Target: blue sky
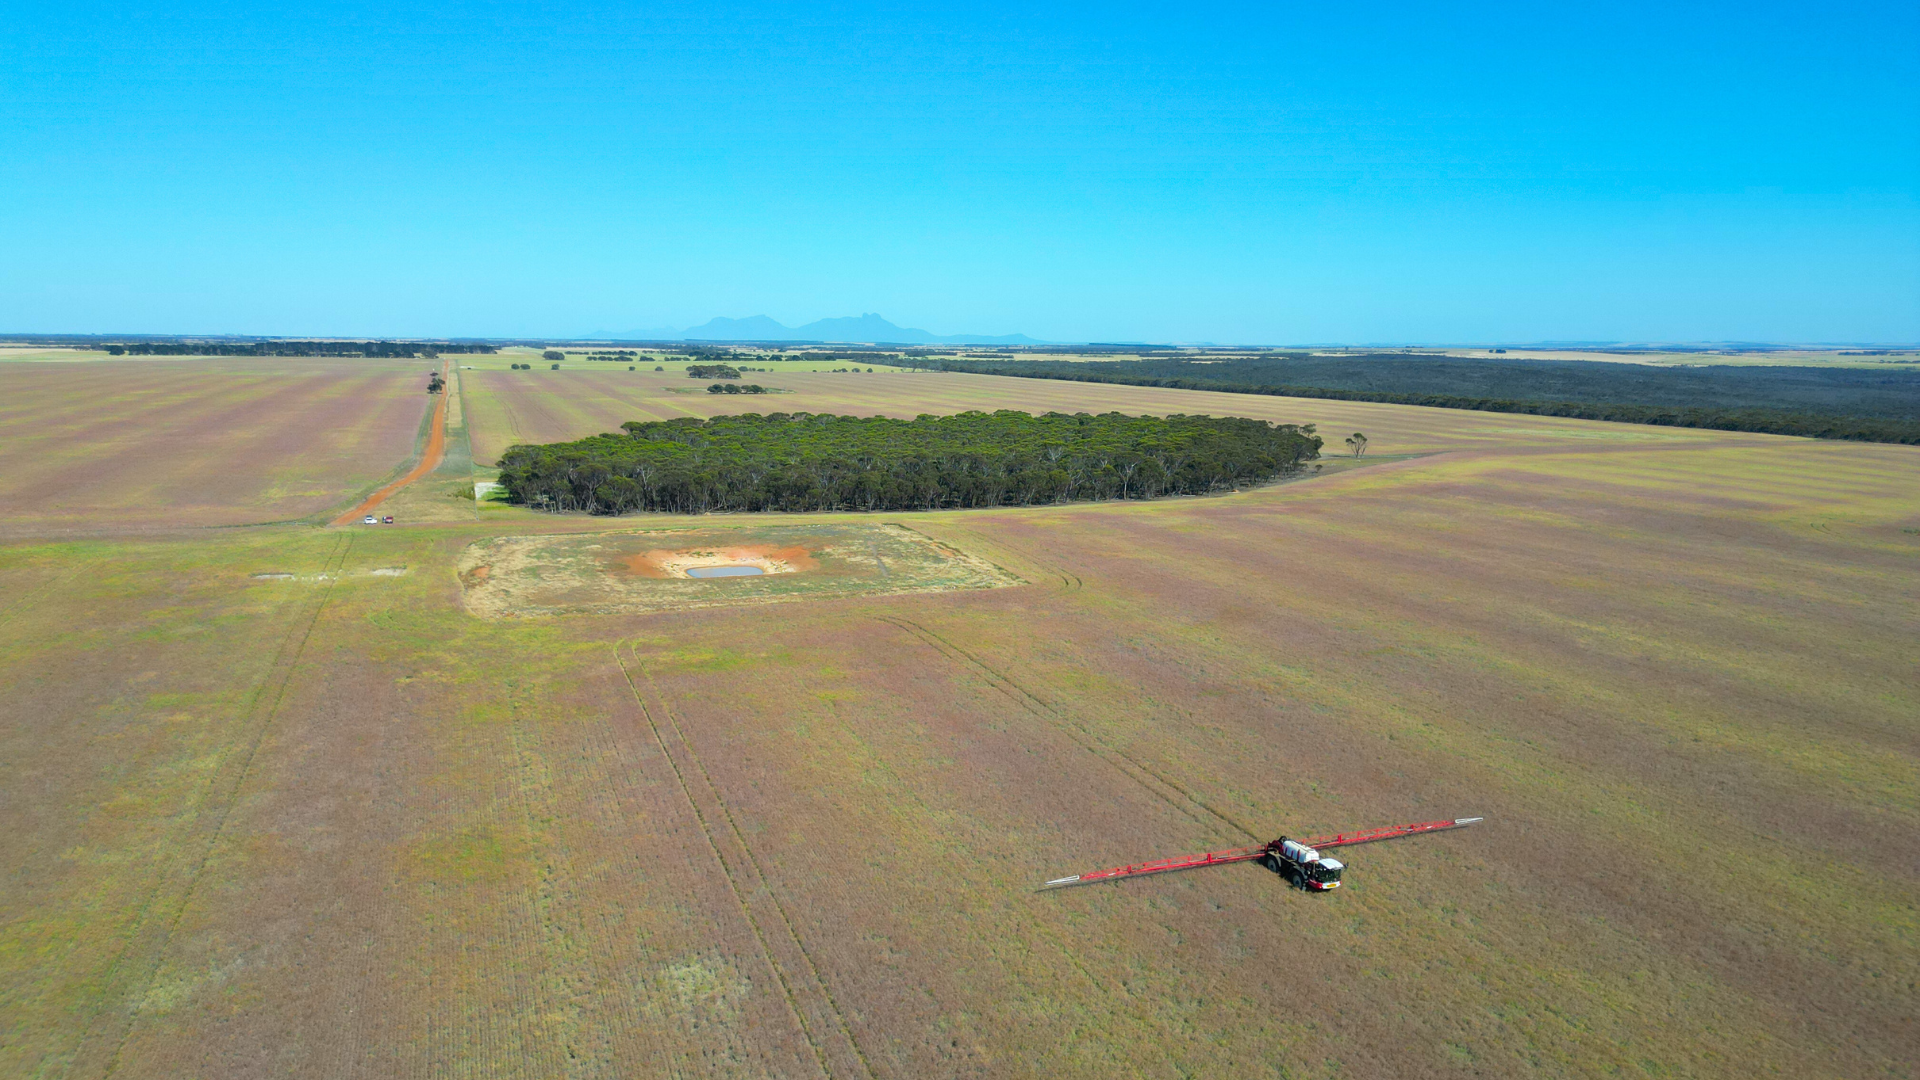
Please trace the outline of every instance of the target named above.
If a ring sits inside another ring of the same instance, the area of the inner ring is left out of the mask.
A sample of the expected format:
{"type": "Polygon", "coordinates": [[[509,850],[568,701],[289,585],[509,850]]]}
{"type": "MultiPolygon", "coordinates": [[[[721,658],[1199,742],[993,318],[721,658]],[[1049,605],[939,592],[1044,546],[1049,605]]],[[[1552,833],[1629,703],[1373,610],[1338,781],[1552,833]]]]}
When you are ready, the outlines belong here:
{"type": "Polygon", "coordinates": [[[1920,4],[1297,5],[1060,7],[658,4],[32,4],[10,0],[0,24],[0,331],[532,336],[691,325],[717,315],[766,314],[789,324],[871,311],[932,332],[1025,333],[1049,339],[1310,342],[1610,340],[1920,341],[1920,4]]]}

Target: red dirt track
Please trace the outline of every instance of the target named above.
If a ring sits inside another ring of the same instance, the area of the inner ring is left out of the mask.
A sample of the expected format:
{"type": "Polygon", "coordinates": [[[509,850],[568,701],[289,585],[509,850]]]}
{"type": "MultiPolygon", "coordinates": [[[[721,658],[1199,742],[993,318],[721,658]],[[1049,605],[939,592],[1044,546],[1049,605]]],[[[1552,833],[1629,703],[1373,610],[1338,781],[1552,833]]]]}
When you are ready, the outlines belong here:
{"type": "MultiPolygon", "coordinates": [[[[397,491],[431,472],[438,467],[444,457],[446,437],[445,432],[448,389],[442,391],[436,403],[429,440],[419,463],[403,476],[378,490],[355,508],[335,519],[332,524],[337,526],[351,524],[355,519],[364,517],[397,491]]],[[[443,362],[442,377],[446,372],[446,366],[443,362]]]]}

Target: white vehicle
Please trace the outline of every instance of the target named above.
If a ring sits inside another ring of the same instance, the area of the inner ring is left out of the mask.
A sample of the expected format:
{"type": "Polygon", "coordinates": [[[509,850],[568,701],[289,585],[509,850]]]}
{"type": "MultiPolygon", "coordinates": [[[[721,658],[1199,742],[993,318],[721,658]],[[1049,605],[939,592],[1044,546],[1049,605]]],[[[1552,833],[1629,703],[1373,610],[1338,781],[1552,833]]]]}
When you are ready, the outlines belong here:
{"type": "Polygon", "coordinates": [[[1269,867],[1304,888],[1317,891],[1326,891],[1339,887],[1344,864],[1335,859],[1321,856],[1315,848],[1289,838],[1282,838],[1278,845],[1268,852],[1269,867]]]}
{"type": "Polygon", "coordinates": [[[366,515],[363,520],[363,524],[372,525],[379,523],[377,517],[373,515],[366,515]]]}

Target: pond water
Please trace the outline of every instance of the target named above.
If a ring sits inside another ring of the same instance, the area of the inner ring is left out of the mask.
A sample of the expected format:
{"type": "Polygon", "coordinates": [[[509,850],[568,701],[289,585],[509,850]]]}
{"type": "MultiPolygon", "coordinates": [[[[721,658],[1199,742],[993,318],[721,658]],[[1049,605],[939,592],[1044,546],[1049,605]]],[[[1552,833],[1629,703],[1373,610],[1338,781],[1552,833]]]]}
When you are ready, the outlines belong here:
{"type": "Polygon", "coordinates": [[[686,572],[689,577],[698,578],[713,578],[762,575],[766,572],[761,567],[748,565],[733,565],[731,566],[714,566],[689,568],[686,572]]]}

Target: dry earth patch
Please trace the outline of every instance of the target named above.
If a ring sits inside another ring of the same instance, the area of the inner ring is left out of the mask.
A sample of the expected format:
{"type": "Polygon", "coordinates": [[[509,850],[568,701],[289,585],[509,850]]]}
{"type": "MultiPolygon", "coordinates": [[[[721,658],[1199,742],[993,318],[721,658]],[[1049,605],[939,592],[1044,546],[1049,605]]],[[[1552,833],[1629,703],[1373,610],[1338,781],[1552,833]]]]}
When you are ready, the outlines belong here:
{"type": "Polygon", "coordinates": [[[991,563],[898,524],[853,524],[753,526],[733,529],[661,530],[620,533],[500,537],[474,542],[461,556],[458,566],[468,611],[486,618],[587,613],[600,614],[636,613],[843,597],[1001,588],[1025,582],[991,563]]]}

